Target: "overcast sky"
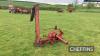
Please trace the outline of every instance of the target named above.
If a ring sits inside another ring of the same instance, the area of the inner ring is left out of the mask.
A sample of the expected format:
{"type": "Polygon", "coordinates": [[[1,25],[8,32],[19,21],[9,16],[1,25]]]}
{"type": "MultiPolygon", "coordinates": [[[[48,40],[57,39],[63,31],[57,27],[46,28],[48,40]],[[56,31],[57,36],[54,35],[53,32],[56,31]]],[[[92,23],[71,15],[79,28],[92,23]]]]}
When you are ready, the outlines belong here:
{"type": "Polygon", "coordinates": [[[67,4],[74,3],[74,1],[77,1],[79,5],[80,4],[84,1],[82,0],[17,0],[20,1],[24,1],[37,2],[42,3],[55,4],[61,4],[66,5],[67,4]]]}

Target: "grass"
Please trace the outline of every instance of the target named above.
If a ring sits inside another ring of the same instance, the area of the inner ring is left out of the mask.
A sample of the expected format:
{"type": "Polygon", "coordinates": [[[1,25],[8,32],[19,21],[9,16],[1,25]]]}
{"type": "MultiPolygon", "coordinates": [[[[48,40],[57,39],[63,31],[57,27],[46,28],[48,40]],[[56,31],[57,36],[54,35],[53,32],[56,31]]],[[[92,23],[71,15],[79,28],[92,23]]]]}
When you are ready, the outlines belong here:
{"type": "Polygon", "coordinates": [[[100,34],[100,13],[96,13],[82,12],[66,13],[68,12],[62,13],[58,13],[54,11],[40,11],[40,22],[41,32],[41,36],[48,33],[50,30],[50,28],[52,28],[56,25],[63,30],[64,34],[64,39],[68,40],[71,43],[67,45],[65,45],[59,42],[55,44],[52,46],[50,46],[50,44],[45,45],[47,46],[41,47],[34,47],[33,44],[35,38],[34,27],[34,22],[29,22],[30,15],[22,14],[11,14],[6,10],[0,10],[0,56],[99,56],[100,52],[100,34]],[[67,47],[71,45],[80,46],[95,46],[95,51],[93,52],[69,52],[67,47]]]}

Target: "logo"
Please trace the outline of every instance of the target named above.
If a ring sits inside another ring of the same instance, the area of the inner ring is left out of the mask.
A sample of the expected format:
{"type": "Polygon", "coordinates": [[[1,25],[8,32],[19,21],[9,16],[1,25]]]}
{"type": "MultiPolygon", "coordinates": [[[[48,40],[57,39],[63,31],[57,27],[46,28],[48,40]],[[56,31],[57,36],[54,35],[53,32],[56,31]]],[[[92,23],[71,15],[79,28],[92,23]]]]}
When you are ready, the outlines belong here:
{"type": "Polygon", "coordinates": [[[69,52],[93,52],[94,50],[94,46],[69,46],[69,52]]]}

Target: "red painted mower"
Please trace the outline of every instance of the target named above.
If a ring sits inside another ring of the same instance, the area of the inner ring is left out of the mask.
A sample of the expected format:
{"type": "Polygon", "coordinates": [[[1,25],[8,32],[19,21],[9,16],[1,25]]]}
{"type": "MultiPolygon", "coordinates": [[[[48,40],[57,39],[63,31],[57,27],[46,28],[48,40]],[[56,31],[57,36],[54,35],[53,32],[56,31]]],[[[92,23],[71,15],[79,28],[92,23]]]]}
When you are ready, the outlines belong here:
{"type": "Polygon", "coordinates": [[[57,28],[57,26],[55,26],[55,28],[51,31],[49,32],[47,38],[43,39],[40,37],[40,32],[39,19],[39,5],[38,4],[36,5],[32,8],[31,18],[30,21],[33,21],[34,16],[35,18],[35,30],[36,38],[34,44],[36,46],[44,46],[44,44],[50,43],[52,46],[55,42],[59,41],[64,42],[62,43],[68,44],[68,42],[64,40],[63,39],[63,34],[62,30],[57,28]]]}

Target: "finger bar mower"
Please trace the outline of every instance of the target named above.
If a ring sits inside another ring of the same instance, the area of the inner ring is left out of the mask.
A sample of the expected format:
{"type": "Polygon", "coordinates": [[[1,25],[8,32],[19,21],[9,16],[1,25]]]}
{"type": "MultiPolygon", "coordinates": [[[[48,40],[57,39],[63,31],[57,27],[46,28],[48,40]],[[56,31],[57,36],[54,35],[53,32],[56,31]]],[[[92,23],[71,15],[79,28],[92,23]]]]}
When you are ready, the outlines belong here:
{"type": "Polygon", "coordinates": [[[33,21],[34,16],[35,18],[35,34],[36,36],[34,44],[36,46],[41,46],[39,47],[44,46],[44,44],[50,43],[52,46],[55,42],[59,41],[64,42],[62,43],[68,44],[68,41],[65,41],[63,38],[63,34],[62,30],[57,28],[57,26],[55,26],[55,28],[51,31],[49,32],[47,38],[44,39],[40,37],[40,30],[39,17],[39,5],[37,3],[32,9],[31,17],[30,21],[33,21]]]}

